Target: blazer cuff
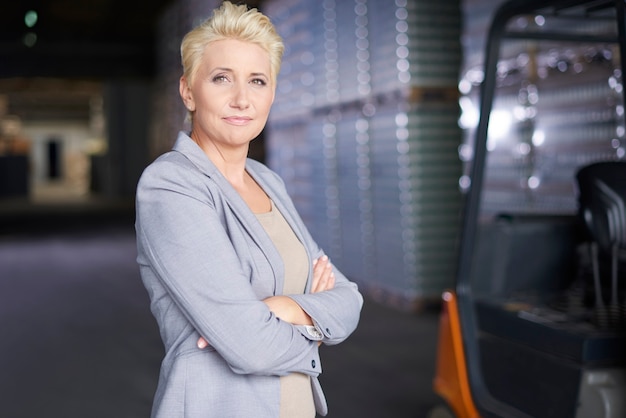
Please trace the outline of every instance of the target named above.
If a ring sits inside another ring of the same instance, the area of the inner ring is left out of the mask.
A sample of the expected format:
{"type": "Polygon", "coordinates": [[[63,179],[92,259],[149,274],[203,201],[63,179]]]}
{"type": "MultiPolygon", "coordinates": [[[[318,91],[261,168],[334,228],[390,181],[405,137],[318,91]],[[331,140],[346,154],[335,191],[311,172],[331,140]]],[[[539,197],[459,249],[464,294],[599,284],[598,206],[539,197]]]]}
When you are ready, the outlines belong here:
{"type": "Polygon", "coordinates": [[[308,339],[312,341],[321,341],[324,337],[323,333],[315,326],[309,325],[297,325],[296,327],[303,336],[308,339]]]}

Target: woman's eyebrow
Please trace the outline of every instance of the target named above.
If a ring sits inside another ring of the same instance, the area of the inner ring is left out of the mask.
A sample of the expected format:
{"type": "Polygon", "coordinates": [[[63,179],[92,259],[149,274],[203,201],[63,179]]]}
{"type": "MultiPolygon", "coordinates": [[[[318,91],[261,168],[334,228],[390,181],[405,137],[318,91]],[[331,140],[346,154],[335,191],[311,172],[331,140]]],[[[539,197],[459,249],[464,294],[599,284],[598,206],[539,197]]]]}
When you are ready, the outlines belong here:
{"type": "Polygon", "coordinates": [[[226,67],[215,67],[211,72],[219,71],[232,72],[234,71],[230,68],[226,67]]]}

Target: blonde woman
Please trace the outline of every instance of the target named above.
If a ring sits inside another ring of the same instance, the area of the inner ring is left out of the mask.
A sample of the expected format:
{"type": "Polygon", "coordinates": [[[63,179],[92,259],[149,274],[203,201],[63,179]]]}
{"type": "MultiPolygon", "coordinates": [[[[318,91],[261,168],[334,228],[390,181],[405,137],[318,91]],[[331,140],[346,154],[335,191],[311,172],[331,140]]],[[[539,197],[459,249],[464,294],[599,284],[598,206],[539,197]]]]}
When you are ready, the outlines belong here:
{"type": "Polygon", "coordinates": [[[314,241],[297,212],[278,175],[259,162],[247,158],[249,145],[265,126],[274,97],[284,45],[268,18],[256,10],[226,2],[206,21],[186,35],[181,46],[183,70],[179,90],[192,122],[190,132],[180,132],[173,148],[146,168],[138,184],[136,229],[140,274],[151,299],[151,308],[159,326],[165,349],[152,417],[279,418],[311,418],[328,413],[326,402],[317,378],[322,371],[319,344],[338,344],[347,338],[357,326],[363,301],[356,285],[338,271],[314,241]]]}

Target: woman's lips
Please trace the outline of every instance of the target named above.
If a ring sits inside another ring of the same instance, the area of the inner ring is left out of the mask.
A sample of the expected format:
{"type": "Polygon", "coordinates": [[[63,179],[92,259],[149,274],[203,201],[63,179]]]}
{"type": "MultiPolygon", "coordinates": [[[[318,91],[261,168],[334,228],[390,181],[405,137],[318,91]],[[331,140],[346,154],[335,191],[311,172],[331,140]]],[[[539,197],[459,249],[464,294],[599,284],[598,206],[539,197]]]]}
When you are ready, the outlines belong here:
{"type": "Polygon", "coordinates": [[[252,118],[244,116],[231,116],[223,118],[225,121],[231,124],[240,126],[248,124],[252,119],[252,118]]]}

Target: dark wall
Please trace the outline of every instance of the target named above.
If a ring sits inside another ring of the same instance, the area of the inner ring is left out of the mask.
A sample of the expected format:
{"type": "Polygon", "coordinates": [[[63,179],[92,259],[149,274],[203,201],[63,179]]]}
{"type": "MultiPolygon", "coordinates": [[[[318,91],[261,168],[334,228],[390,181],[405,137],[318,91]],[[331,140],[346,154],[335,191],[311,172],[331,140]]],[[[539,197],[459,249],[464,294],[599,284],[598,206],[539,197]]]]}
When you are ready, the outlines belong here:
{"type": "Polygon", "coordinates": [[[95,193],[107,196],[130,197],[134,195],[137,182],[142,171],[148,160],[148,137],[150,122],[150,108],[152,85],[149,80],[117,80],[106,83],[104,90],[104,102],[107,124],[106,128],[109,146],[108,152],[103,156],[93,159],[92,188],[95,193]]]}

